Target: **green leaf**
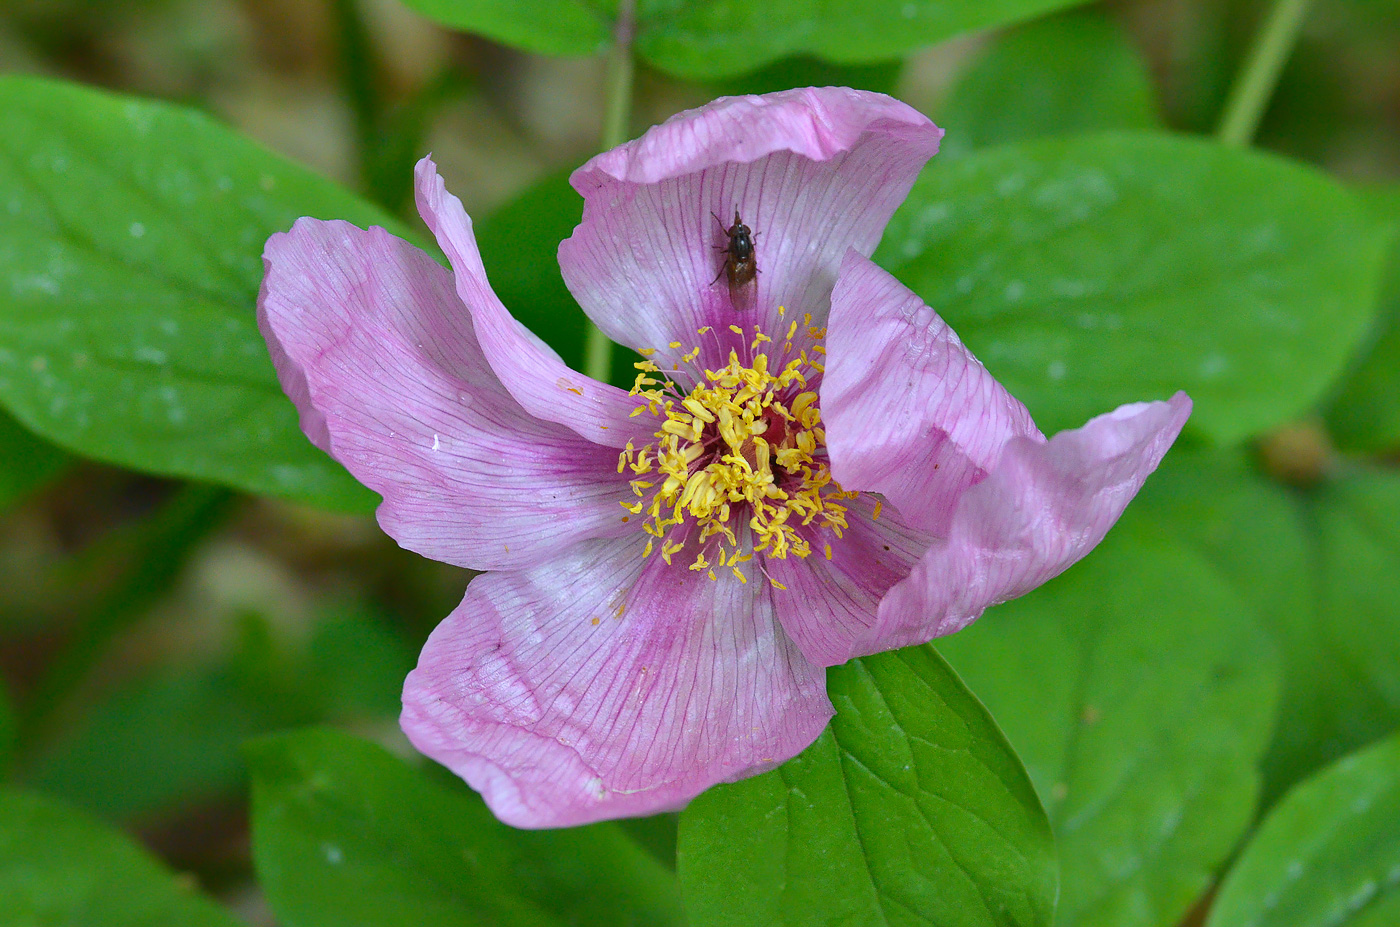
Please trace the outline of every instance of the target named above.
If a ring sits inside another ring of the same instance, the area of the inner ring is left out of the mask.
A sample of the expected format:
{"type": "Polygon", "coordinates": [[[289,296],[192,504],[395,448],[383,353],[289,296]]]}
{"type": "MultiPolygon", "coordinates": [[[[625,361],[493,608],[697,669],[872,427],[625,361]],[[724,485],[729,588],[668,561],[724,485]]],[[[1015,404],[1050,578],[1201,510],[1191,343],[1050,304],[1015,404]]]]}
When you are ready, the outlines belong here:
{"type": "Polygon", "coordinates": [[[1285,667],[1278,726],[1264,764],[1266,798],[1272,800],[1292,784],[1346,752],[1400,727],[1400,580],[1400,474],[1354,469],[1304,494],[1264,480],[1237,458],[1172,452],[1135,505],[1140,515],[1182,542],[1196,547],[1248,598],[1264,626],[1278,643],[1285,667]]]}
{"type": "Polygon", "coordinates": [[[610,823],[562,831],[518,831],[497,822],[482,802],[462,784],[440,785],[374,745],[332,730],[312,729],[253,741],[246,750],[253,773],[253,827],[255,864],[270,903],[285,927],[398,927],[430,927],[467,924],[520,925],[673,925],[681,922],[675,876],[610,823]]]}
{"type": "Polygon", "coordinates": [[[1400,736],[1392,736],[1358,753],[1350,755],[1293,790],[1267,818],[1224,883],[1209,916],[1206,927],[1390,927],[1400,921],[1400,751],[1400,736]]]}
{"type": "Polygon", "coordinates": [[[178,880],[124,835],[56,802],[25,792],[0,788],[0,927],[36,927],[53,924],[68,927],[237,927],[239,922],[212,902],[194,892],[184,880],[178,880]]]}
{"type": "Polygon", "coordinates": [[[1278,665],[1268,641],[1226,581],[1200,557],[1161,536],[1153,524],[1132,510],[1091,557],[1034,593],[991,610],[972,627],[943,641],[941,649],[985,700],[1025,763],[1054,825],[1061,866],[1061,891],[1056,922],[1060,927],[1172,927],[1211,883],[1214,870],[1227,858],[1251,820],[1260,778],[1255,766],[1268,741],[1278,690],[1278,665]]]}
{"type": "Polygon", "coordinates": [[[831,725],[811,747],[775,771],[701,794],[682,815],[678,864],[692,922],[705,927],[841,925],[1050,925],[1054,910],[1056,875],[1053,845],[1046,819],[1021,765],[984,708],[932,648],[922,646],[865,658],[828,671],[828,691],[838,711],[831,725]]]}
{"type": "Polygon", "coordinates": [[[1191,393],[1196,408],[1188,426],[1226,444],[1257,433],[1309,409],[1340,372],[1373,317],[1378,280],[1388,235],[1356,196],[1316,172],[1267,155],[1230,149],[1186,137],[1145,134],[1103,134],[1031,141],[929,166],[886,232],[876,259],[939,311],[980,358],[1031,410],[1046,433],[1079,424],[1121,403],[1168,396],[1179,388],[1191,393]]]}
{"type": "Polygon", "coordinates": [[[50,444],[41,440],[22,427],[10,416],[0,410],[0,510],[4,510],[61,473],[71,462],[68,456],[50,444]]]}
{"type": "Polygon", "coordinates": [[[24,776],[27,783],[108,818],[137,820],[229,796],[245,787],[246,773],[239,751],[246,739],[290,726],[325,720],[385,722],[397,716],[404,677],[414,664],[413,653],[387,630],[369,606],[349,600],[335,604],[319,615],[308,642],[288,654],[267,621],[244,615],[228,633],[239,636],[236,652],[201,666],[190,666],[188,656],[175,667],[162,667],[128,682],[92,706],[81,719],[56,737],[24,776]]]}
{"type": "MultiPolygon", "coordinates": [[[[1369,349],[1329,403],[1326,410],[1327,423],[1339,445],[1349,450],[1372,451],[1390,450],[1400,445],[1400,246],[1391,249],[1381,303],[1381,312],[1369,349]]],[[[1400,224],[1400,187],[1365,192],[1381,219],[1400,224]]]]}
{"type": "Polygon", "coordinates": [[[935,121],[947,131],[939,154],[948,157],[1011,141],[1108,129],[1151,129],[1160,125],[1148,65],[1122,28],[1098,10],[1077,11],[1033,21],[999,38],[960,78],[935,121]]]}
{"type": "Polygon", "coordinates": [[[777,60],[761,69],[709,83],[708,88],[714,96],[753,94],[757,95],[795,88],[809,87],[842,86],[894,95],[904,64],[902,59],[856,65],[840,65],[808,56],[796,56],[777,60]]]}
{"type": "Polygon", "coordinates": [[[0,282],[9,297],[0,321],[0,400],[28,429],[74,452],[139,470],[214,482],[330,508],[366,511],[374,497],[300,434],[294,409],[277,385],[265,343],[255,328],[255,301],[262,274],[260,255],[266,237],[306,214],[385,226],[404,235],[397,222],[330,182],[286,161],[191,110],[23,76],[0,78],[0,282]]]}
{"type": "Polygon", "coordinates": [[[1014,23],[1085,1],[1081,0],[867,0],[861,4],[820,0],[654,0],[640,4],[637,48],[642,56],[661,69],[685,78],[712,79],[747,72],[785,56],[806,54],[844,64],[860,64],[887,60],[966,32],[1014,23]]]}
{"type": "Polygon", "coordinates": [[[258,699],[228,667],[216,666],[185,671],[165,670],[131,682],[100,702],[73,728],[55,741],[24,776],[25,782],[108,819],[146,819],[234,793],[245,780],[237,748],[244,739],[291,722],[306,720],[304,715],[288,715],[279,698],[258,699]]]}
{"type": "Polygon", "coordinates": [[[1293,658],[1290,701],[1301,713],[1288,721],[1299,729],[1287,744],[1294,750],[1277,758],[1282,779],[1291,780],[1357,746],[1400,727],[1400,551],[1400,475],[1390,471],[1359,471],[1321,487],[1312,495],[1306,516],[1316,561],[1316,609],[1310,622],[1293,621],[1285,628],[1293,658]]]}
{"type": "Polygon", "coordinates": [[[566,56],[588,56],[602,51],[611,39],[610,16],[606,16],[592,3],[580,0],[408,0],[402,0],[406,5],[448,27],[483,35],[497,42],[535,53],[566,56]]]}

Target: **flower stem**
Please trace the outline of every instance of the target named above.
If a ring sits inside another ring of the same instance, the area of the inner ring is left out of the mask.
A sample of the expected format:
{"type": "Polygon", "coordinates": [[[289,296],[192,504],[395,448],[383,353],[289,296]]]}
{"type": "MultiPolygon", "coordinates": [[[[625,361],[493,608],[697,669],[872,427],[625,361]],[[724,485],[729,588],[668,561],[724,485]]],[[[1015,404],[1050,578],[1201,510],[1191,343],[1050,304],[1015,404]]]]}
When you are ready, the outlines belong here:
{"type": "MultiPolygon", "coordinates": [[[[600,148],[606,151],[623,143],[628,137],[632,98],[633,74],[634,0],[620,0],[614,34],[614,41],[608,56],[606,72],[606,104],[600,148]]],[[[591,322],[587,326],[585,345],[584,374],[596,380],[607,382],[610,378],[613,343],[591,322]]]]}
{"type": "Polygon", "coordinates": [[[1284,66],[1297,40],[1311,0],[1276,0],[1258,35],[1240,74],[1230,91],[1216,135],[1223,144],[1235,147],[1246,147],[1254,136],[1284,66]]]}
{"type": "Polygon", "coordinates": [[[373,173],[370,163],[383,118],[384,101],[379,91],[377,76],[378,64],[369,32],[361,16],[357,0],[332,0],[331,9],[337,34],[339,76],[354,118],[356,166],[361,186],[373,196],[379,192],[372,189],[373,173]]]}

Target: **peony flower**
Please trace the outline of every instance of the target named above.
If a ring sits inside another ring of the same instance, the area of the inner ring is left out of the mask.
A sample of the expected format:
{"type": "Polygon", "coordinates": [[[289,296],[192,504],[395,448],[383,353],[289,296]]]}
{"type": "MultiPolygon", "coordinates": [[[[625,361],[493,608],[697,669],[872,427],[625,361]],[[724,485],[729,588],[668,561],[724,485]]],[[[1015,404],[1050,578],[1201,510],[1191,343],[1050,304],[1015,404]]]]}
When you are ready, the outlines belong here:
{"type": "Polygon", "coordinates": [[[1174,440],[1191,410],[1188,397],[1125,406],[1048,440],[930,307],[867,258],[943,133],[918,112],[886,96],[830,87],[723,100],[677,116],[576,170],[571,183],[585,199],[583,220],[558,254],[568,288],[602,332],[648,357],[631,392],[585,378],[512,318],[489,287],[467,215],[426,158],[417,166],[417,207],[451,263],[451,270],[381,229],[306,219],[268,241],[258,317],[284,389],[298,407],[305,434],[383,498],[378,521],[404,548],[483,573],[431,636],[404,687],[402,727],[416,748],[466,779],[506,823],[546,828],[676,809],[709,786],[771,769],[810,745],[831,718],[824,667],[957,631],[991,605],[1025,593],[1064,570],[1099,542],[1174,440]]]}

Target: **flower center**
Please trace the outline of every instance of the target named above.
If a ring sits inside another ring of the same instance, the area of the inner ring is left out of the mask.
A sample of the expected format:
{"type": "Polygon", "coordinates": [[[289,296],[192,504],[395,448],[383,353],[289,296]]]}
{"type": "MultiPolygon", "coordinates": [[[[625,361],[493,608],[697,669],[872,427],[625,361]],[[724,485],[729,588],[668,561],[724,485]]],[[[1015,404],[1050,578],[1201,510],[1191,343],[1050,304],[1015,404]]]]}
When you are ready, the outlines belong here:
{"type": "MultiPolygon", "coordinates": [[[[813,548],[801,528],[830,528],[839,538],[847,523],[844,501],[855,497],[832,479],[827,463],[817,393],[807,387],[822,371],[824,329],[813,327],[808,316],[805,331],[813,342],[810,349],[793,350],[798,324],[793,321],[781,346],[755,326],[747,363],[731,348],[725,367],[697,370],[696,384],[686,396],[649,360],[636,364],[640,372],[631,393],[646,400],[633,414],[647,411],[661,419],[655,443],[636,449],[630,441],[619,458],[618,473],[629,468],[636,478],[629,482],[638,502],[622,504],[633,514],[645,514],[644,531],[651,535],[642,556],[649,557],[660,541],[659,553],[667,563],[690,543],[699,548],[688,568],[716,577],[713,569],[729,567],[741,581],[748,581],[738,566],[760,553],[768,558],[808,557],[813,548]]],[[[681,363],[692,364],[701,351],[696,347],[681,357],[681,363]]],[[[730,330],[743,338],[745,331],[732,325],[730,330]]],[[[697,332],[702,338],[712,331],[707,326],[697,332]]]]}

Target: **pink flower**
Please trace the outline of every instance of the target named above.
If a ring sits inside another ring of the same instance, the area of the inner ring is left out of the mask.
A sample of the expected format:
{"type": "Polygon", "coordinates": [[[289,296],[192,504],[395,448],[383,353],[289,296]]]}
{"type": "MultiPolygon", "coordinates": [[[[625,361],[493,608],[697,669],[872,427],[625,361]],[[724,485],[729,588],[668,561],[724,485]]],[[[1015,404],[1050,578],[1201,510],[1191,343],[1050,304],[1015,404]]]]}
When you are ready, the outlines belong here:
{"type": "Polygon", "coordinates": [[[935,313],[867,257],[943,133],[916,111],[886,96],[829,87],[723,100],[678,116],[580,167],[571,180],[585,199],[584,220],[559,251],[564,278],[584,310],[607,335],[651,358],[632,393],[581,376],[511,317],[489,287],[467,216],[426,158],[417,168],[417,203],[453,270],[381,229],[305,219],[268,241],[258,315],[285,391],[297,404],[305,433],[384,499],[377,513],[383,529],[409,550],[486,573],[472,581],[461,605],[433,632],[405,686],[402,726],[417,748],[465,778],[504,821],[523,827],[561,826],[678,808],[710,785],[772,769],[810,744],[831,717],[823,667],[960,630],[990,605],[1023,594],[1069,567],[1100,541],[1175,438],[1191,410],[1188,397],[1125,406],[1048,440],[935,313]],[[751,231],[757,275],[743,274],[744,251],[726,233],[736,211],[751,231]]]}

